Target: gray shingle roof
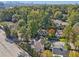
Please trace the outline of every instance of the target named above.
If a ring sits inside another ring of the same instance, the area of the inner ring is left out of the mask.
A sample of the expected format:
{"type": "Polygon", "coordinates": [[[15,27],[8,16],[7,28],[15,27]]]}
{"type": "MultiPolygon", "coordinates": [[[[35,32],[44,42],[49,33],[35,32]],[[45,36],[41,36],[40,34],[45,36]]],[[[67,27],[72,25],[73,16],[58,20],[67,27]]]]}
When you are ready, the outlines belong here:
{"type": "Polygon", "coordinates": [[[63,55],[65,57],[68,55],[69,51],[58,48],[52,48],[53,53],[57,55],[63,55]]]}

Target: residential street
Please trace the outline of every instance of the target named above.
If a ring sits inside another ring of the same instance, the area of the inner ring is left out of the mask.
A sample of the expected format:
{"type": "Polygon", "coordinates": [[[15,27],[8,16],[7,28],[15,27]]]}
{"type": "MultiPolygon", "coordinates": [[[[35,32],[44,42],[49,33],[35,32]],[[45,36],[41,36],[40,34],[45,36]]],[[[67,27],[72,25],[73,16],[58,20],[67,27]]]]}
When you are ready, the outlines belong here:
{"type": "Polygon", "coordinates": [[[0,29],[0,57],[17,57],[21,54],[25,57],[27,57],[28,56],[29,58],[29,54],[25,52],[25,51],[20,48],[14,43],[7,42],[5,39],[6,39],[6,36],[4,31],[0,29]]]}

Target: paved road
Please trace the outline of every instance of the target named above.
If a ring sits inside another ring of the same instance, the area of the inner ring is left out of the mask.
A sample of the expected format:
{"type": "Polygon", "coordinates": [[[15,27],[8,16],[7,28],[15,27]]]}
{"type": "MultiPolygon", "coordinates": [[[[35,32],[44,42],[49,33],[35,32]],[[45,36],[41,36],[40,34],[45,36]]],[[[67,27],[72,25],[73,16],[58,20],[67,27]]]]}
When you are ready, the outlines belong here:
{"type": "Polygon", "coordinates": [[[20,55],[20,52],[23,56],[24,54],[26,58],[28,56],[29,58],[29,54],[25,52],[25,51],[20,48],[14,43],[7,42],[5,39],[6,39],[6,36],[4,31],[0,29],[0,57],[18,57],[16,56],[20,55]]]}

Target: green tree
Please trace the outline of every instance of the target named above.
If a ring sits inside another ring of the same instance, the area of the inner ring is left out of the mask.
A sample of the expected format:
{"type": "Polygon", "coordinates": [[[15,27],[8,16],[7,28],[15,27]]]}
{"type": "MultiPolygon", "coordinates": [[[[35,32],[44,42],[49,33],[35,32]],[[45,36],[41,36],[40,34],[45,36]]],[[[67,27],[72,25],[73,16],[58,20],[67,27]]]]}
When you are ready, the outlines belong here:
{"type": "MultiPolygon", "coordinates": [[[[18,27],[26,26],[26,22],[22,19],[19,19],[18,23],[18,27]]],[[[19,27],[19,29],[20,29],[20,28],[19,27]]]]}
{"type": "Polygon", "coordinates": [[[79,49],[79,41],[76,41],[75,44],[76,49],[79,49]]]}
{"type": "Polygon", "coordinates": [[[47,49],[45,50],[50,49],[51,45],[51,43],[47,41],[46,43],[45,41],[44,48],[47,49]]]}
{"type": "Polygon", "coordinates": [[[71,46],[67,43],[65,43],[64,48],[64,49],[69,50],[71,49],[71,46]]]}
{"type": "Polygon", "coordinates": [[[67,42],[68,39],[64,38],[60,38],[60,40],[59,38],[60,42],[67,42]]]}
{"type": "Polygon", "coordinates": [[[46,50],[42,52],[41,55],[43,57],[52,57],[53,55],[53,54],[50,50],[46,50]]]}
{"type": "Polygon", "coordinates": [[[33,37],[34,37],[38,30],[41,26],[41,25],[43,18],[42,12],[32,10],[28,16],[27,27],[28,36],[33,37]]]}
{"type": "Polygon", "coordinates": [[[79,57],[79,53],[75,51],[70,51],[69,53],[69,57],[79,57]]]}
{"type": "Polygon", "coordinates": [[[45,11],[45,16],[42,22],[42,27],[46,29],[50,28],[52,25],[51,19],[50,18],[51,14],[46,12],[45,11]]]}
{"type": "Polygon", "coordinates": [[[79,22],[78,22],[74,24],[72,28],[72,29],[75,34],[79,34],[79,22]]]}
{"type": "Polygon", "coordinates": [[[79,40],[79,22],[77,22],[72,28],[74,35],[72,37],[74,38],[72,39],[77,49],[78,48],[79,50],[79,44],[78,46],[79,40]]]}
{"type": "Polygon", "coordinates": [[[61,11],[56,11],[54,15],[54,18],[57,19],[62,19],[63,17],[63,15],[61,11]]]}
{"type": "Polygon", "coordinates": [[[70,34],[72,31],[72,26],[70,24],[68,25],[64,28],[63,35],[65,37],[68,39],[69,39],[70,34]]]}
{"type": "Polygon", "coordinates": [[[12,22],[16,22],[20,20],[18,19],[21,19],[21,15],[15,14],[12,16],[12,22]]]}
{"type": "Polygon", "coordinates": [[[78,22],[79,22],[79,14],[76,10],[76,12],[74,11],[70,13],[73,13],[68,17],[68,21],[71,26],[72,26],[78,22]]]}
{"type": "Polygon", "coordinates": [[[13,30],[11,30],[11,34],[14,38],[18,38],[18,34],[17,31],[13,30]]]}
{"type": "Polygon", "coordinates": [[[12,19],[12,15],[14,14],[14,10],[12,9],[4,9],[1,11],[1,15],[0,18],[4,21],[11,21],[12,19]]]}
{"type": "Polygon", "coordinates": [[[11,31],[8,26],[9,25],[5,24],[3,25],[4,29],[5,33],[6,33],[6,37],[9,37],[11,33],[11,31]]]}

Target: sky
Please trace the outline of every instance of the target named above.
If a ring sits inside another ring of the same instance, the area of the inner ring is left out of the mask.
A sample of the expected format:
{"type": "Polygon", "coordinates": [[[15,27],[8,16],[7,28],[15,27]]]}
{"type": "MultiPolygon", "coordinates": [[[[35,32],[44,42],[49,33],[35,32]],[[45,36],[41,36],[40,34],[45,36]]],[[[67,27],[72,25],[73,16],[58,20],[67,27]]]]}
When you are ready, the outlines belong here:
{"type": "Polygon", "coordinates": [[[0,0],[1,1],[79,1],[79,0],[0,0]]]}
{"type": "MultiPolygon", "coordinates": [[[[33,3],[33,4],[79,4],[79,1],[44,1],[44,0],[43,1],[40,0],[40,1],[33,0],[33,1],[30,0],[30,1],[26,0],[24,1],[24,0],[17,0],[17,1],[20,1],[21,3],[27,3],[27,4],[33,3]]],[[[8,0],[8,1],[15,1],[15,0],[8,0]]],[[[7,3],[2,0],[4,3],[7,3]]],[[[6,1],[7,1],[7,0],[6,1]]]]}
{"type": "Polygon", "coordinates": [[[4,1],[19,1],[24,3],[31,3],[32,2],[36,4],[79,4],[79,0],[0,0],[0,1],[3,1],[4,2],[4,1]],[[30,1],[32,1],[30,2],[30,1]],[[39,2],[39,1],[41,1],[39,2]],[[26,1],[26,2],[25,2],[26,1]],[[33,2],[34,1],[34,2],[33,2]]]}
{"type": "MultiPolygon", "coordinates": [[[[68,1],[70,2],[66,1],[39,1],[41,2],[37,1],[34,1],[33,4],[35,3],[36,4],[79,4],[79,1],[68,1]]],[[[25,1],[22,3],[31,3],[29,2],[25,2],[25,1]]]]}

